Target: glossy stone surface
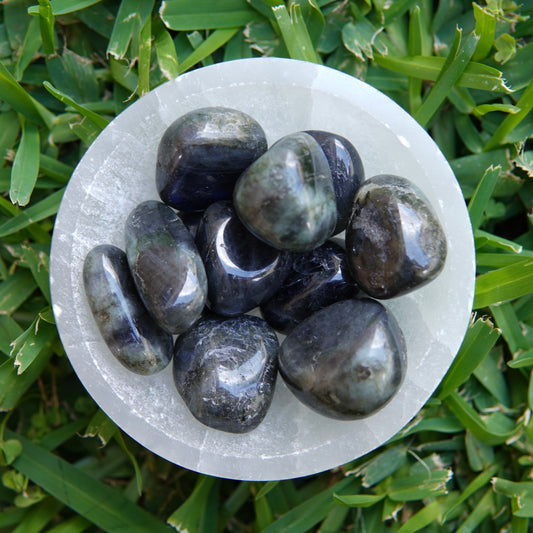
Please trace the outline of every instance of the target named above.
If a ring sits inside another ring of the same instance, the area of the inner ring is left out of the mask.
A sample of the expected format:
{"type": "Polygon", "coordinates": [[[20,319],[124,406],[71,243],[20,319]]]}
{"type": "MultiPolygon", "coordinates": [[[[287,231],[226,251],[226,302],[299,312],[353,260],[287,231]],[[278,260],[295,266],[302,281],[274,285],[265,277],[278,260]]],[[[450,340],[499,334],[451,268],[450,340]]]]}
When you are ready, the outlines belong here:
{"type": "Polygon", "coordinates": [[[403,335],[394,317],[377,301],[366,298],[347,300],[333,304],[317,312],[296,327],[282,343],[280,354],[280,373],[293,392],[304,404],[323,415],[334,418],[347,420],[367,417],[383,407],[393,396],[402,382],[406,369],[406,351],[403,335]]]}
{"type": "Polygon", "coordinates": [[[265,134],[259,123],[250,116],[240,111],[223,107],[205,107],[187,113],[179,118],[169,126],[163,135],[158,148],[156,171],[156,185],[161,199],[171,206],[183,211],[196,211],[206,209],[212,202],[231,198],[235,182],[241,173],[254,161],[268,149],[265,134]]]}
{"type": "Polygon", "coordinates": [[[349,140],[337,134],[325,131],[317,130],[308,130],[304,132],[310,135],[318,142],[324,153],[329,164],[336,196],[337,214],[337,220],[334,234],[342,232],[346,227],[351,211],[354,197],[364,178],[364,168],[360,157],[356,149],[349,140]]]}
{"type": "Polygon", "coordinates": [[[175,345],[173,365],[173,374],[177,389],[192,414],[201,422],[210,427],[224,431],[236,433],[244,433],[256,428],[264,418],[272,401],[277,373],[279,345],[276,335],[266,322],[255,316],[244,315],[239,317],[226,319],[215,317],[203,318],[187,332],[178,338],[175,345]]]}
{"type": "Polygon", "coordinates": [[[179,212],[178,215],[189,231],[194,239],[195,239],[200,222],[204,212],[179,212]]]}
{"type": "Polygon", "coordinates": [[[346,262],[345,251],[339,244],[329,240],[321,246],[311,251],[293,256],[291,271],[276,294],[261,306],[261,313],[270,325],[282,333],[287,334],[297,325],[313,313],[320,309],[338,301],[355,297],[359,291],[351,280],[346,262]]]}
{"type": "Polygon", "coordinates": [[[209,306],[215,313],[227,316],[236,316],[255,308],[275,293],[289,272],[290,264],[288,254],[271,247],[251,234],[241,223],[229,201],[223,201],[211,205],[205,212],[197,232],[196,242],[207,272],[209,306]]]}
{"type": "Polygon", "coordinates": [[[337,214],[334,188],[328,163],[322,150],[316,141],[308,134],[301,132],[283,137],[244,172],[237,182],[234,193],[234,204],[239,217],[250,231],[270,245],[280,249],[301,252],[310,250],[324,243],[334,231],[337,214]]]}
{"type": "Polygon", "coordinates": [[[422,192],[405,178],[392,175],[379,175],[365,181],[356,195],[353,212],[347,228],[346,237],[346,247],[350,268],[355,280],[364,291],[372,297],[384,299],[405,294],[433,280],[443,268],[447,252],[447,241],[443,230],[427,199],[422,192]]]}
{"type": "Polygon", "coordinates": [[[172,358],[172,337],[156,324],[145,309],[138,295],[127,264],[126,254],[117,247],[110,245],[99,245],[88,253],[84,262],[83,277],[86,296],[98,328],[109,349],[122,365],[135,373],[143,375],[151,375],[165,368],[172,358]]]}
{"type": "Polygon", "coordinates": [[[146,201],[137,206],[128,216],[125,227],[126,252],[131,272],[142,300],[156,321],[169,333],[178,334],[186,330],[200,317],[207,298],[207,279],[203,263],[197,250],[192,236],[177,214],[165,204],[155,201],[146,201]]]}

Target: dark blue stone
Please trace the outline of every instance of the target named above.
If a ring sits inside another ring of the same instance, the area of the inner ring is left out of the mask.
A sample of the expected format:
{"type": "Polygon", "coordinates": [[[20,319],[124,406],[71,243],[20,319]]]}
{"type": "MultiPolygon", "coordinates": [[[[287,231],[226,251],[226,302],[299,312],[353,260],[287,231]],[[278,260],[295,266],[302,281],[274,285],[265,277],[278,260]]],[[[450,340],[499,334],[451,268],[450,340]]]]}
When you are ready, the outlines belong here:
{"type": "Polygon", "coordinates": [[[375,298],[385,299],[404,294],[421,287],[435,278],[444,266],[447,251],[446,236],[425,195],[414,185],[404,178],[391,175],[379,175],[371,178],[363,183],[356,195],[353,212],[346,231],[346,247],[348,262],[354,279],[363,291],[375,298]]]}
{"type": "Polygon", "coordinates": [[[349,275],[344,248],[332,241],[327,241],[323,245],[309,252],[293,256],[291,271],[276,294],[261,306],[261,313],[270,325],[282,333],[287,334],[298,324],[316,311],[338,301],[355,297],[359,291],[352,281],[349,275]]]}
{"type": "Polygon", "coordinates": [[[364,178],[364,168],[360,157],[357,151],[351,142],[345,138],[339,135],[330,132],[318,130],[310,130],[305,132],[310,135],[318,142],[324,153],[328,162],[331,172],[336,197],[337,209],[337,220],[334,235],[345,230],[351,211],[354,197],[364,178]]]}
{"type": "Polygon", "coordinates": [[[239,220],[230,202],[218,202],[210,206],[205,212],[199,227],[196,240],[197,246],[205,265],[208,281],[208,299],[210,308],[216,313],[226,316],[236,316],[254,308],[273,295],[278,289],[288,273],[290,267],[288,254],[270,247],[250,233],[239,220]]]}
{"type": "Polygon", "coordinates": [[[135,208],[128,217],[125,228],[126,251],[131,272],[142,300],[156,321],[169,333],[178,334],[189,328],[200,316],[204,308],[207,296],[207,281],[204,266],[196,248],[192,235],[175,212],[165,204],[155,201],[146,201],[135,208]]]}
{"type": "Polygon", "coordinates": [[[207,107],[188,112],[171,124],[165,132],[159,144],[156,169],[156,183],[161,199],[169,205],[183,211],[202,211],[215,201],[231,198],[236,180],[247,167],[267,150],[267,142],[263,129],[252,117],[238,110],[221,107],[207,107]]]}
{"type": "Polygon", "coordinates": [[[178,214],[180,218],[187,228],[195,240],[200,222],[204,212],[202,211],[200,212],[179,212],[178,214]]]}
{"type": "Polygon", "coordinates": [[[333,234],[337,216],[335,193],[328,163],[324,153],[317,142],[308,134],[301,132],[284,137],[278,141],[243,173],[236,184],[234,194],[234,204],[238,215],[247,228],[258,237],[273,247],[284,250],[300,252],[308,251],[321,245],[333,234]]]}
{"type": "Polygon", "coordinates": [[[153,374],[165,368],[172,358],[172,336],[156,324],[143,305],[139,297],[129,270],[126,255],[123,251],[113,245],[100,245],[91,250],[87,255],[84,263],[83,276],[87,299],[97,325],[103,338],[111,352],[121,364],[133,372],[143,375],[153,374]]]}
{"type": "Polygon", "coordinates": [[[173,374],[178,392],[193,415],[201,422],[210,427],[224,431],[236,433],[243,433],[254,429],[264,418],[272,401],[277,373],[279,345],[276,335],[267,323],[258,317],[244,315],[239,317],[225,319],[218,317],[203,318],[188,331],[177,338],[174,351],[173,374]]]}
{"type": "Polygon", "coordinates": [[[338,302],[317,312],[297,326],[283,341],[280,353],[280,373],[295,395],[306,405],[321,414],[333,418],[347,420],[362,418],[371,415],[388,403],[400,386],[406,370],[406,351],[403,335],[395,319],[379,302],[369,299],[353,299],[338,302]]]}

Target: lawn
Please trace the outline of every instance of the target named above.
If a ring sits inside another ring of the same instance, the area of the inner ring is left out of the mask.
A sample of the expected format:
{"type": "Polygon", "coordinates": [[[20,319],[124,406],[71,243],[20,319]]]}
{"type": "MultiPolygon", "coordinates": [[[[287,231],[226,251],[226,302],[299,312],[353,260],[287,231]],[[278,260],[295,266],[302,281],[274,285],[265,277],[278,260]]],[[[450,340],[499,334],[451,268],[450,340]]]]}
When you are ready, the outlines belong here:
{"type": "Polygon", "coordinates": [[[483,2],[411,0],[223,0],[109,1],[87,0],[4,0],[0,5],[0,317],[0,533],[157,532],[344,532],[527,532],[533,515],[533,230],[533,41],[533,1],[504,0],[483,2]],[[113,118],[152,89],[188,71],[223,61],[260,56],[285,57],[323,64],[369,83],[403,107],[435,140],[456,175],[468,209],[474,233],[477,274],[471,321],[463,344],[446,377],[414,420],[392,439],[370,453],[333,470],[298,479],[266,482],[236,481],[198,474],[166,461],[135,442],[101,411],[77,378],[59,339],[51,306],[49,275],[50,246],[55,217],[74,168],[93,141],[113,118]]]}

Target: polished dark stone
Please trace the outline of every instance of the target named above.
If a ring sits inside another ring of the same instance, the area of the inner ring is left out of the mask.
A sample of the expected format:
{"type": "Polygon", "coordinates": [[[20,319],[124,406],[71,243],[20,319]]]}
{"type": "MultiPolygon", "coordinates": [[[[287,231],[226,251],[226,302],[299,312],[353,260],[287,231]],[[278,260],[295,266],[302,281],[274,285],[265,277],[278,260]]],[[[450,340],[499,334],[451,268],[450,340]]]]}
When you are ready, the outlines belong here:
{"type": "Polygon", "coordinates": [[[339,135],[330,132],[318,130],[309,130],[305,132],[314,138],[320,145],[327,159],[331,172],[336,196],[337,210],[337,220],[334,234],[342,232],[346,227],[351,211],[354,197],[364,178],[364,168],[360,157],[357,151],[351,142],[347,139],[339,135]]]}
{"type": "Polygon", "coordinates": [[[125,252],[112,245],[101,245],[92,249],[87,255],[84,263],[83,276],[86,295],[93,316],[103,338],[111,352],[123,366],[136,373],[143,375],[151,375],[165,368],[172,358],[172,337],[156,324],[143,305],[139,297],[129,270],[125,252]]]}
{"type": "Polygon", "coordinates": [[[366,298],[346,300],[336,303],[317,312],[297,326],[283,341],[280,353],[280,373],[295,395],[306,405],[321,414],[333,418],[346,420],[362,418],[371,415],[385,405],[398,390],[406,370],[406,351],[403,335],[395,319],[379,302],[366,298]]]}
{"type": "Polygon", "coordinates": [[[188,331],[177,339],[174,351],[173,374],[177,389],[192,414],[201,422],[210,427],[228,432],[241,433],[247,432],[257,427],[264,418],[272,401],[277,373],[279,345],[275,332],[259,317],[244,315],[236,318],[203,318],[188,331]]]}
{"type": "Polygon", "coordinates": [[[323,245],[309,252],[293,256],[291,271],[276,294],[261,306],[261,313],[270,325],[282,333],[287,334],[298,324],[315,312],[338,301],[355,297],[359,291],[351,280],[346,262],[345,251],[340,245],[332,241],[327,241],[323,245]]]}
{"type": "Polygon", "coordinates": [[[205,107],[185,114],[170,125],[163,135],[158,148],[156,171],[156,181],[157,189],[163,202],[182,211],[197,211],[205,209],[213,202],[231,198],[235,182],[239,176],[247,167],[267,150],[267,142],[263,129],[252,117],[238,110],[221,107],[205,107]]]}
{"type": "Polygon", "coordinates": [[[155,201],[147,201],[137,206],[129,215],[125,227],[126,251],[129,265],[136,285],[142,300],[156,321],[169,333],[178,334],[189,328],[200,316],[205,305],[207,296],[207,279],[203,263],[195,245],[192,235],[175,212],[165,204],[155,201]]]}
{"type": "Polygon", "coordinates": [[[196,238],[197,231],[204,212],[203,211],[199,212],[179,212],[178,215],[189,231],[194,239],[196,238]]]}
{"type": "Polygon", "coordinates": [[[281,249],[300,252],[308,251],[324,243],[334,231],[337,215],[335,195],[331,174],[326,157],[317,142],[308,134],[300,132],[285,137],[276,142],[269,150],[247,169],[239,179],[234,192],[234,204],[239,217],[252,233],[272,246],[281,249]]]}
{"type": "Polygon", "coordinates": [[[427,199],[421,191],[406,179],[390,175],[380,175],[365,181],[356,195],[353,212],[347,228],[346,237],[346,249],[350,268],[354,278],[363,291],[376,298],[385,299],[404,294],[422,286],[435,278],[444,266],[447,249],[446,238],[443,230],[427,199]]]}
{"type": "Polygon", "coordinates": [[[205,265],[208,281],[208,299],[210,308],[216,313],[226,316],[236,316],[256,307],[275,293],[289,272],[290,264],[288,254],[273,248],[258,239],[245,228],[236,215],[230,201],[214,203],[206,210],[199,227],[196,239],[197,246],[205,265]]]}

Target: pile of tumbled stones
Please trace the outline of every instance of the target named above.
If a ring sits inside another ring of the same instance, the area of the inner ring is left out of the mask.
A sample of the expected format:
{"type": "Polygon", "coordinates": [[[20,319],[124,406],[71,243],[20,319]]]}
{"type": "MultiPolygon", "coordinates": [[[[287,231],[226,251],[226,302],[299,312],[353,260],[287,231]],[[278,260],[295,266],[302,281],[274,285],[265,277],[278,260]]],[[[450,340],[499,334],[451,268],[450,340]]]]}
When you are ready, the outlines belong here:
{"type": "Polygon", "coordinates": [[[320,414],[345,421],[369,416],[387,403],[398,390],[406,370],[406,350],[403,335],[394,317],[378,300],[405,294],[433,280],[443,268],[446,255],[446,237],[424,194],[405,178],[383,174],[365,180],[362,162],[352,143],[337,134],[313,130],[287,135],[268,148],[264,131],[254,118],[237,110],[212,106],[187,113],[171,124],[162,136],[157,153],[156,184],[162,201],[144,201],[131,212],[125,224],[125,252],[112,245],[99,245],[86,256],[83,275],[87,298],[97,325],[112,354],[129,370],[146,376],[162,370],[173,358],[173,376],[178,391],[193,416],[209,427],[240,434],[254,429],[264,418],[271,403],[278,372],[298,399],[320,414]],[[248,313],[258,307],[263,318],[248,313]],[[345,239],[330,238],[345,231],[345,239]]]}

